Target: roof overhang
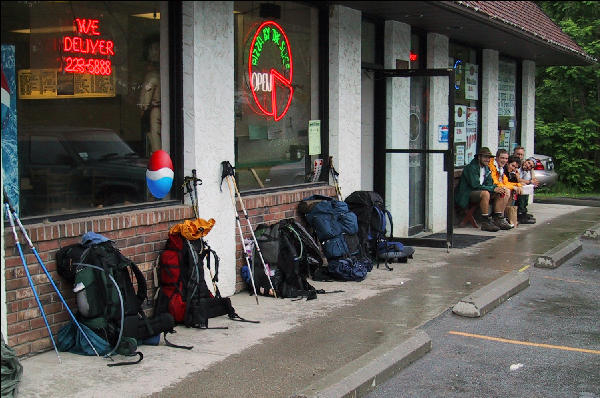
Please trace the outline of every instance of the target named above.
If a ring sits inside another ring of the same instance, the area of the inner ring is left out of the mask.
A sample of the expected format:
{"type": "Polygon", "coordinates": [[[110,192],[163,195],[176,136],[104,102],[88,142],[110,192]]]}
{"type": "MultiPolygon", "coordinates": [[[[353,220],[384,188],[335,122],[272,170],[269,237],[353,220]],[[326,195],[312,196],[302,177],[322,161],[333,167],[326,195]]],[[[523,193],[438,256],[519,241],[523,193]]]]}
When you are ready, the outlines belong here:
{"type": "Polygon", "coordinates": [[[499,20],[483,15],[451,1],[336,1],[332,3],[343,5],[349,8],[359,10],[366,16],[402,22],[430,33],[438,33],[446,36],[453,41],[479,48],[496,50],[503,54],[514,58],[531,60],[541,66],[558,66],[591,65],[596,61],[591,57],[555,43],[551,43],[533,34],[499,20]]]}

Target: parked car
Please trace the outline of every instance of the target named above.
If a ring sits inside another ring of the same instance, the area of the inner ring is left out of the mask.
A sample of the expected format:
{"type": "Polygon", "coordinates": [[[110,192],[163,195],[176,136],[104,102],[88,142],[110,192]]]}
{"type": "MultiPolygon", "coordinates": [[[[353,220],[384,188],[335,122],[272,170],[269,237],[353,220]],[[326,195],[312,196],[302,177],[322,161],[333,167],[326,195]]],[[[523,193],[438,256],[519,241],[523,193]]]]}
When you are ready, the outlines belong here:
{"type": "Polygon", "coordinates": [[[58,211],[71,211],[122,204],[143,202],[148,200],[145,177],[148,160],[141,157],[113,130],[100,128],[74,128],[70,127],[54,128],[24,128],[19,135],[18,155],[21,160],[20,181],[21,200],[28,216],[56,213],[58,211]]]}
{"type": "Polygon", "coordinates": [[[534,168],[534,173],[535,177],[538,181],[540,187],[546,186],[549,187],[553,185],[557,182],[558,176],[554,169],[554,165],[553,160],[550,156],[537,154],[534,154],[533,157],[536,161],[534,168]]]}

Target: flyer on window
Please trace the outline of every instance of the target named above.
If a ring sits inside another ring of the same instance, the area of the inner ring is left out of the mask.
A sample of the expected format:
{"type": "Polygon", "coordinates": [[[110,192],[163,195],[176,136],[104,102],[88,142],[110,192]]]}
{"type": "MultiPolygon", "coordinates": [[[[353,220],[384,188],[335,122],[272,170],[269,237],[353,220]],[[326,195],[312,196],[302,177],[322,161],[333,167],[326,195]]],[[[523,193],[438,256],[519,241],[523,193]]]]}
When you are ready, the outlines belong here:
{"type": "Polygon", "coordinates": [[[1,45],[1,74],[2,88],[1,97],[2,101],[1,108],[2,176],[3,188],[18,213],[19,210],[18,158],[17,153],[17,122],[16,99],[15,62],[15,46],[11,45],[1,45]]]}

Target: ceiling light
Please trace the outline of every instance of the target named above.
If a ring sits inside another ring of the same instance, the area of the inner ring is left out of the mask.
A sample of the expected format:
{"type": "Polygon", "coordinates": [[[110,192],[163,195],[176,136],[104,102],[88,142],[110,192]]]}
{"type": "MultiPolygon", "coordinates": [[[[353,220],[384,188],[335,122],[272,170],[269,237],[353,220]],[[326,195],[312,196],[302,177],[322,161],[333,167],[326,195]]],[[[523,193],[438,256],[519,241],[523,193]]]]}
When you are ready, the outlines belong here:
{"type": "Polygon", "coordinates": [[[46,27],[42,28],[30,28],[10,30],[14,33],[25,34],[40,34],[55,33],[72,32],[76,32],[74,24],[69,26],[46,27]]]}

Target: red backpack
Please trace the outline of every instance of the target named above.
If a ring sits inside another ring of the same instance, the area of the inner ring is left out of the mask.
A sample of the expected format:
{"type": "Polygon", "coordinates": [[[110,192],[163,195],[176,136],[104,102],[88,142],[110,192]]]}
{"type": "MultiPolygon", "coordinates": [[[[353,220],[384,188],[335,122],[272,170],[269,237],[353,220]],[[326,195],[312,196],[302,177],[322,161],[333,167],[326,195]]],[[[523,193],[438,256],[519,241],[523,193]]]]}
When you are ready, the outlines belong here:
{"type": "Polygon", "coordinates": [[[172,315],[176,323],[197,328],[208,328],[208,318],[224,315],[228,315],[230,319],[246,321],[235,313],[229,298],[222,298],[217,286],[219,259],[217,255],[202,238],[191,241],[183,237],[178,233],[169,235],[165,249],[159,257],[155,275],[155,284],[158,288],[155,297],[154,314],[167,312],[172,315]],[[208,268],[211,274],[214,293],[208,288],[204,276],[204,264],[208,268]],[[214,263],[211,268],[211,257],[214,263]]]}

